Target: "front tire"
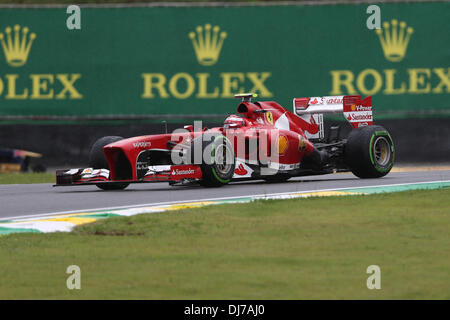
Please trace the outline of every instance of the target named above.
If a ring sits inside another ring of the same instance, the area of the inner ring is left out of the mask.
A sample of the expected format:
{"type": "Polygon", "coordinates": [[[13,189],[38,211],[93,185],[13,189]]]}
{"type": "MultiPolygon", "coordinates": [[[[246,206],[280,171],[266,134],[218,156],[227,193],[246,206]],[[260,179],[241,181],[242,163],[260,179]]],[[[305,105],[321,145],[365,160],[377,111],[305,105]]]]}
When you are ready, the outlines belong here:
{"type": "Polygon", "coordinates": [[[382,177],[389,173],[393,166],[395,158],[395,152],[393,140],[387,130],[381,126],[366,126],[352,130],[348,137],[344,154],[346,163],[354,175],[361,178],[377,178],[382,177]]]}
{"type": "MultiPolygon", "coordinates": [[[[92,167],[94,169],[106,169],[110,170],[109,165],[104,154],[103,147],[111,143],[119,141],[125,138],[118,136],[106,136],[97,140],[92,147],[90,151],[89,162],[89,167],[92,167]]],[[[103,190],[123,190],[130,184],[126,183],[108,183],[106,184],[96,184],[97,187],[103,190]]]]}
{"type": "Polygon", "coordinates": [[[228,139],[224,135],[214,136],[211,143],[207,144],[204,150],[203,154],[207,156],[211,155],[211,159],[203,159],[203,162],[201,166],[202,173],[202,177],[200,184],[207,187],[219,187],[229,183],[234,175],[235,165],[235,156],[233,147],[228,139]]]}

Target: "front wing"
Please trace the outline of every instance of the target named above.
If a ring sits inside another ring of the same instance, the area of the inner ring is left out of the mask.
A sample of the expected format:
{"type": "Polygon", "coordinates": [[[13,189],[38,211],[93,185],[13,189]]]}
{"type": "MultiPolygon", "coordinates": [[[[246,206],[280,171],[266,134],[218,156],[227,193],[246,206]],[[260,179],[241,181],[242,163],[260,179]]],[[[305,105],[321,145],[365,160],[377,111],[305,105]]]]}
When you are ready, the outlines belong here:
{"type": "Polygon", "coordinates": [[[196,165],[169,165],[165,166],[156,166],[148,167],[148,171],[143,177],[138,180],[131,179],[127,180],[110,180],[110,171],[106,169],[95,169],[91,168],[62,170],[56,170],[56,182],[55,186],[86,185],[120,183],[138,183],[161,182],[174,182],[193,181],[200,180],[202,176],[202,172],[200,166],[196,165]]]}

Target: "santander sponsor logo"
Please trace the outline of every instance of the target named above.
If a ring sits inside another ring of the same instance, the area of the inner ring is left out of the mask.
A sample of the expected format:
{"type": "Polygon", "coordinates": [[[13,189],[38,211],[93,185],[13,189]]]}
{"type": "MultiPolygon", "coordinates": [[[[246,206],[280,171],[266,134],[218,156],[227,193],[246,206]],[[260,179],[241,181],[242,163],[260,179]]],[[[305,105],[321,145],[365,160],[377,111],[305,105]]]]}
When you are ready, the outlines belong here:
{"type": "Polygon", "coordinates": [[[350,113],[349,118],[350,121],[372,121],[372,114],[370,113],[350,113]]]}
{"type": "Polygon", "coordinates": [[[238,168],[235,169],[235,174],[240,175],[246,175],[248,172],[241,163],[238,167],[238,168]]]}
{"type": "Polygon", "coordinates": [[[173,171],[172,169],[171,175],[191,175],[195,173],[196,172],[192,169],[188,169],[182,170],[178,169],[174,169],[173,171]]]}
{"type": "Polygon", "coordinates": [[[329,98],[326,100],[326,104],[342,104],[343,102],[343,98],[341,97],[331,97],[333,98],[329,98]]]}
{"type": "Polygon", "coordinates": [[[310,101],[310,104],[313,105],[318,104],[319,103],[316,97],[314,100],[310,101]]]}

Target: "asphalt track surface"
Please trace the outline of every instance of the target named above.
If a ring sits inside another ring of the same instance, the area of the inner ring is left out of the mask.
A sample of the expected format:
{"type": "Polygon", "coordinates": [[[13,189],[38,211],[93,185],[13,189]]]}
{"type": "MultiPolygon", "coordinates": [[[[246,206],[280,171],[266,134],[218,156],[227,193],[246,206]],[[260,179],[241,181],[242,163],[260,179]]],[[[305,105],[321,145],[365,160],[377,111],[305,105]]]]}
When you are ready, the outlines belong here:
{"type": "Polygon", "coordinates": [[[330,189],[402,184],[439,181],[450,181],[450,170],[431,170],[418,172],[392,172],[383,178],[375,179],[360,179],[349,173],[335,174],[294,178],[285,183],[273,183],[269,184],[262,181],[235,182],[220,188],[205,188],[198,186],[170,186],[166,183],[131,184],[127,189],[120,191],[103,191],[92,185],[86,186],[54,187],[50,184],[6,185],[0,185],[0,220],[44,214],[96,209],[146,205],[169,202],[194,201],[218,198],[271,194],[289,192],[304,192],[330,189]]]}

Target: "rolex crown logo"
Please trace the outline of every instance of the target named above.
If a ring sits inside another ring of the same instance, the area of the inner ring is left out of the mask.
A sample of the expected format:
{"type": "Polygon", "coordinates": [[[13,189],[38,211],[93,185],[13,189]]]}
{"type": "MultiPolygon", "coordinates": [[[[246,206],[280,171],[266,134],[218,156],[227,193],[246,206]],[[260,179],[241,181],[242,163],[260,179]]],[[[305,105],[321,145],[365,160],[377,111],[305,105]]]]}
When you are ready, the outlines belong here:
{"type": "Polygon", "coordinates": [[[27,27],[22,28],[22,35],[20,31],[21,27],[18,25],[14,25],[14,35],[12,35],[12,29],[9,25],[5,30],[6,36],[2,33],[0,33],[0,40],[5,56],[7,62],[10,66],[17,67],[24,65],[26,63],[33,41],[36,37],[36,33],[31,33],[27,38],[29,30],[27,27]]]}
{"type": "Polygon", "coordinates": [[[196,32],[190,32],[189,37],[193,44],[197,59],[200,64],[205,66],[209,66],[213,65],[217,62],[224,40],[227,35],[225,31],[219,32],[220,28],[219,26],[215,26],[212,28],[210,24],[206,24],[204,27],[200,26],[196,26],[196,32]]]}
{"type": "Polygon", "coordinates": [[[394,19],[390,22],[392,23],[386,22],[383,23],[383,29],[377,29],[376,32],[378,34],[383,51],[384,55],[387,60],[394,62],[400,61],[404,58],[410,38],[410,37],[413,32],[413,28],[411,27],[406,28],[406,23],[403,21],[399,23],[394,19]]]}

